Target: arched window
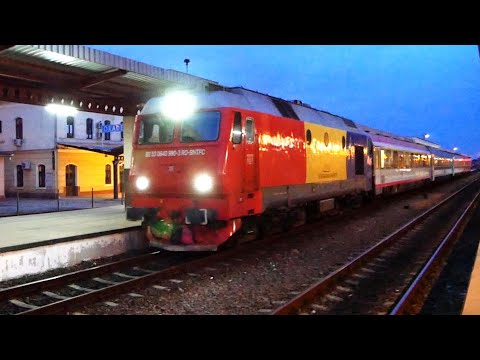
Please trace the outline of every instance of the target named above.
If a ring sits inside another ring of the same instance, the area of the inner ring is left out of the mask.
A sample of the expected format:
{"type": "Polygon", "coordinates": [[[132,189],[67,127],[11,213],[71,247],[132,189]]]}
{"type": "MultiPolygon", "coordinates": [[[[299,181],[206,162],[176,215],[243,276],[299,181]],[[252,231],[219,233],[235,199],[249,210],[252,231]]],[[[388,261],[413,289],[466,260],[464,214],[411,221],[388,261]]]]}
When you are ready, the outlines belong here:
{"type": "Polygon", "coordinates": [[[23,175],[23,169],[22,165],[17,165],[16,168],[16,187],[22,187],[24,186],[23,175]]]}
{"type": "Polygon", "coordinates": [[[21,117],[17,117],[15,121],[16,127],[16,139],[23,139],[23,120],[21,117]]]}
{"type": "Polygon", "coordinates": [[[86,129],[87,139],[92,139],[93,133],[93,119],[91,118],[87,118],[86,123],[86,129]]]}
{"type": "Polygon", "coordinates": [[[111,165],[107,164],[106,166],[105,164],[105,184],[111,184],[111,165]]]}
{"type": "Polygon", "coordinates": [[[70,116],[68,117],[67,118],[67,138],[74,138],[74,118],[70,116]]]}
{"type": "Polygon", "coordinates": [[[45,188],[46,186],[46,181],[45,174],[46,174],[45,169],[45,165],[41,164],[37,166],[38,182],[38,187],[41,188],[45,188]]]}
{"type": "MultiPolygon", "coordinates": [[[[104,140],[110,140],[110,135],[111,135],[110,131],[108,131],[104,133],[105,137],[104,136],[104,140]]],[[[109,120],[105,120],[104,125],[105,126],[109,126],[111,122],[109,120]]]]}

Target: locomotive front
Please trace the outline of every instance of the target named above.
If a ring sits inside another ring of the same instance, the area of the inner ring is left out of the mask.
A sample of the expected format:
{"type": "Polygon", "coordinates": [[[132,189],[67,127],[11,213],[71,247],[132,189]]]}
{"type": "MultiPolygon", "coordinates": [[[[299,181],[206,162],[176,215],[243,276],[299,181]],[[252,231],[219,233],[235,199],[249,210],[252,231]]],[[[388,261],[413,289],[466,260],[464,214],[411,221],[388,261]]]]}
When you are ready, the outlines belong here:
{"type": "Polygon", "coordinates": [[[228,162],[227,147],[231,134],[231,126],[225,109],[205,108],[199,109],[196,103],[196,97],[186,93],[173,93],[164,97],[151,99],[136,118],[134,128],[132,162],[130,174],[130,205],[143,216],[143,225],[151,245],[175,251],[194,250],[216,250],[218,246],[229,238],[241,225],[240,220],[232,220],[228,191],[229,181],[225,179],[228,172],[228,162]]]}

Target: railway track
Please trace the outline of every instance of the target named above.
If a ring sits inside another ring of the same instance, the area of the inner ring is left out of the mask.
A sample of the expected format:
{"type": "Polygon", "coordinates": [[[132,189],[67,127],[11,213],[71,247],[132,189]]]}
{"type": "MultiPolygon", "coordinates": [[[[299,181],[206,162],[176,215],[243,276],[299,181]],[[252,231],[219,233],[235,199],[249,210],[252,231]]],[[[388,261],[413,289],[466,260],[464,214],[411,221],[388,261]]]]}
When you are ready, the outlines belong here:
{"type": "Polygon", "coordinates": [[[234,257],[239,258],[250,255],[258,249],[271,250],[272,243],[279,244],[279,237],[289,238],[294,233],[298,235],[315,231],[326,221],[330,223],[342,222],[353,213],[361,213],[368,212],[368,208],[376,208],[383,205],[376,203],[370,203],[360,209],[348,210],[333,217],[325,218],[301,227],[295,228],[286,233],[274,234],[263,240],[240,245],[236,248],[219,253],[198,254],[174,253],[159,251],[138,257],[51,278],[0,290],[0,314],[61,314],[69,313],[82,306],[102,301],[120,294],[125,294],[135,288],[141,288],[160,280],[165,279],[174,281],[173,277],[188,273],[201,272],[203,268],[217,265],[225,259],[234,257]],[[148,263],[152,264],[153,268],[147,267],[148,263]]]}
{"type": "Polygon", "coordinates": [[[350,262],[290,300],[277,307],[272,313],[277,315],[294,314],[414,314],[419,312],[424,298],[434,277],[462,228],[467,221],[471,209],[478,202],[480,182],[476,181],[461,189],[386,237],[379,243],[366,251],[350,262]],[[464,209],[459,217],[452,217],[452,214],[459,214],[459,209],[464,209]]]}
{"type": "Polygon", "coordinates": [[[298,234],[310,232],[327,220],[341,221],[345,214],[341,213],[331,218],[322,218],[313,223],[291,230],[285,233],[278,232],[258,241],[239,245],[235,248],[216,253],[192,253],[157,251],[127,259],[106,264],[7,288],[0,290],[0,314],[31,315],[56,314],[64,314],[69,313],[80,307],[109,299],[119,294],[127,293],[133,289],[145,287],[154,282],[188,273],[201,272],[203,268],[215,266],[224,259],[248,257],[258,249],[269,250],[270,246],[284,236],[294,232],[298,234]]]}
{"type": "Polygon", "coordinates": [[[182,266],[204,261],[208,255],[204,254],[169,253],[162,251],[155,251],[150,253],[90,268],[7,288],[0,290],[0,314],[7,314],[24,315],[31,314],[51,314],[66,313],[79,306],[99,301],[149,282],[161,277],[173,276],[178,272],[182,270],[182,266]]]}

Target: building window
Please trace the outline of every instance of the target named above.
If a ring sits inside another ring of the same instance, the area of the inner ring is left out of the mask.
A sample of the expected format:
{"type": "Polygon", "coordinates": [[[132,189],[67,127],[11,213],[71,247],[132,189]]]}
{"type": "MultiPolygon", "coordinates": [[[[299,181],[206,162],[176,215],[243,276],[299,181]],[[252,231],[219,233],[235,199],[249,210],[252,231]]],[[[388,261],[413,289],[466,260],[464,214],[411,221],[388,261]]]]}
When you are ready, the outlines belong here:
{"type": "Polygon", "coordinates": [[[87,118],[86,123],[86,129],[87,139],[92,139],[93,135],[93,119],[89,118],[87,118]]]}
{"type": "Polygon", "coordinates": [[[111,184],[111,165],[107,164],[106,166],[105,164],[105,184],[111,184]]]}
{"type": "Polygon", "coordinates": [[[44,188],[46,187],[45,176],[45,165],[41,164],[39,165],[38,166],[38,172],[37,170],[38,178],[38,187],[40,188],[44,188]]]}
{"type": "Polygon", "coordinates": [[[24,186],[23,175],[23,169],[22,165],[17,165],[16,168],[16,187],[20,187],[19,188],[24,186]]]}
{"type": "MultiPolygon", "coordinates": [[[[106,140],[110,140],[110,131],[108,131],[104,133],[105,137],[103,138],[106,140]]],[[[110,125],[110,121],[109,120],[105,120],[104,125],[104,127],[106,127],[110,125]]]]}
{"type": "Polygon", "coordinates": [[[68,117],[67,118],[67,138],[74,138],[74,118],[70,116],[68,117]]]}
{"type": "MultiPolygon", "coordinates": [[[[121,130],[122,128],[121,135],[121,140],[123,140],[123,135],[124,137],[123,132],[123,122],[121,122],[121,130]]],[[[1,131],[1,121],[0,123],[0,133],[1,131]]]]}
{"type": "Polygon", "coordinates": [[[21,117],[17,117],[15,121],[16,125],[16,139],[23,139],[23,120],[21,117]]]}

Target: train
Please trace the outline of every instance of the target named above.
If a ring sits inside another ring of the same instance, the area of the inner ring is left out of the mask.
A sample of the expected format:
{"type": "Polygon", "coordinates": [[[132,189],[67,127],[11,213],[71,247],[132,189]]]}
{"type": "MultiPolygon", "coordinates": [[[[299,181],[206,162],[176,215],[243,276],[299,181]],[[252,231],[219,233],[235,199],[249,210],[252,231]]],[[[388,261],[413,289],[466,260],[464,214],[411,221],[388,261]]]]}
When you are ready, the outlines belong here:
{"type": "Polygon", "coordinates": [[[400,136],[363,125],[350,119],[317,109],[299,100],[287,100],[241,87],[220,87],[211,91],[186,92],[176,91],[148,100],[134,122],[131,166],[129,179],[127,219],[141,219],[150,245],[172,251],[215,251],[239,242],[256,239],[276,227],[285,230],[306,222],[309,217],[331,211],[345,204],[390,194],[471,172],[472,158],[418,138],[400,136]]]}

